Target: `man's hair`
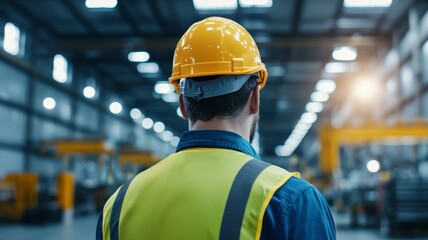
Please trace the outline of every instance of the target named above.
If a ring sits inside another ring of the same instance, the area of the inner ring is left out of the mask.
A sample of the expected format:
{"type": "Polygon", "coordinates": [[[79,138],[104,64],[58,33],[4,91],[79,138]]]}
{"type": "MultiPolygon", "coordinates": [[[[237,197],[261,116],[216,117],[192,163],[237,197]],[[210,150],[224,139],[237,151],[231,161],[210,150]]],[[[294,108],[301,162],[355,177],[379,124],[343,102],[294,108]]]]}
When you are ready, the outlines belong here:
{"type": "MultiPolygon", "coordinates": [[[[205,121],[209,121],[215,117],[235,117],[240,114],[247,102],[249,97],[253,90],[257,85],[257,76],[251,76],[243,85],[238,91],[223,95],[205,99],[197,100],[191,97],[184,97],[184,104],[188,115],[191,122],[194,123],[198,120],[205,121]]],[[[209,76],[207,77],[198,77],[192,78],[196,81],[201,81],[214,79],[219,76],[209,76]]]]}

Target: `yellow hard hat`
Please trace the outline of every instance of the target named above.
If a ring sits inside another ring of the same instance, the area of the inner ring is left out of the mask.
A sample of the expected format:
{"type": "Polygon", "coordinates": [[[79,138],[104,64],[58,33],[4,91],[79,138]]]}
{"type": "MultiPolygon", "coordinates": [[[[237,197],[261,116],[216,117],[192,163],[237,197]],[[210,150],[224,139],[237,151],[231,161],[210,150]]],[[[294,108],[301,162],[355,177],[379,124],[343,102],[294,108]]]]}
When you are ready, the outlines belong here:
{"type": "Polygon", "coordinates": [[[256,44],[247,30],[237,23],[229,19],[218,17],[209,17],[192,25],[184,34],[179,41],[176,47],[173,62],[172,74],[169,80],[179,94],[180,92],[179,83],[180,79],[185,78],[219,75],[240,75],[258,73],[258,83],[262,89],[267,81],[268,74],[264,64],[263,64],[256,44]]]}

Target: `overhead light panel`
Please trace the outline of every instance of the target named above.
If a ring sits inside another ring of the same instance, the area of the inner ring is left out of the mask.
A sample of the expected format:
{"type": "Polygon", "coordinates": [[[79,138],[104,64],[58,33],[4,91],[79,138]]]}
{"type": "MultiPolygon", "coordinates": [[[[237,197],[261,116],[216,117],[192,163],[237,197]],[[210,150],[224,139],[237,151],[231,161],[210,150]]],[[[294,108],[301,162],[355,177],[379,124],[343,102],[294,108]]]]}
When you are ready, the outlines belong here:
{"type": "Polygon", "coordinates": [[[137,120],[141,118],[142,114],[140,110],[136,108],[134,108],[130,111],[130,115],[132,119],[137,120]]]}
{"type": "Polygon", "coordinates": [[[43,106],[45,109],[50,110],[54,109],[56,105],[56,101],[52,98],[50,97],[48,97],[44,99],[43,102],[43,106]]]}
{"type": "Polygon", "coordinates": [[[193,0],[193,3],[196,10],[236,10],[238,6],[237,0],[193,0]]]}
{"type": "Polygon", "coordinates": [[[83,94],[86,98],[90,98],[89,99],[94,97],[96,93],[95,88],[91,86],[86,86],[83,90],[83,94]]]}
{"type": "Polygon", "coordinates": [[[239,0],[239,3],[241,7],[245,8],[254,7],[263,8],[267,8],[272,7],[272,0],[239,0]]]}
{"type": "Polygon", "coordinates": [[[54,56],[53,63],[53,69],[52,76],[54,79],[55,80],[61,83],[63,83],[67,82],[68,74],[68,62],[61,54],[57,54],[54,56]]]}
{"type": "Polygon", "coordinates": [[[316,85],[316,91],[323,93],[330,94],[334,92],[336,88],[336,85],[334,80],[326,79],[322,79],[321,81],[320,79],[316,85]]]}
{"type": "Polygon", "coordinates": [[[119,114],[122,110],[122,105],[118,102],[112,102],[109,107],[110,111],[114,114],[119,114]]]}
{"type": "Polygon", "coordinates": [[[315,92],[311,94],[311,97],[310,97],[313,102],[325,102],[329,99],[329,95],[327,93],[319,92],[315,92]]]}
{"type": "Polygon", "coordinates": [[[167,81],[158,81],[155,85],[155,92],[159,94],[170,94],[174,92],[174,87],[167,81]]]}
{"type": "Polygon", "coordinates": [[[343,73],[347,71],[348,69],[348,65],[346,63],[340,62],[328,62],[325,67],[325,71],[328,73],[343,73]]]}
{"type": "Polygon", "coordinates": [[[142,122],[142,127],[145,129],[149,129],[153,127],[153,123],[154,124],[152,119],[150,118],[144,118],[142,122]]]}
{"type": "Polygon", "coordinates": [[[130,52],[128,55],[128,60],[132,62],[147,62],[150,58],[150,56],[148,52],[143,51],[140,51],[136,52],[130,52]]]}
{"type": "Polygon", "coordinates": [[[323,109],[323,104],[320,102],[309,102],[306,106],[306,111],[309,112],[318,113],[322,111],[323,109]]]}
{"type": "Polygon", "coordinates": [[[115,8],[117,4],[117,0],[86,0],[85,4],[87,8],[115,8]]]}
{"type": "Polygon", "coordinates": [[[356,59],[357,55],[357,49],[354,47],[342,46],[344,47],[339,47],[335,48],[332,54],[332,56],[335,60],[342,61],[352,61],[356,59]]]}
{"type": "Polygon", "coordinates": [[[171,103],[178,102],[178,94],[174,93],[169,93],[171,94],[163,94],[162,96],[162,100],[168,103],[171,103]]]}
{"type": "Polygon", "coordinates": [[[146,62],[144,63],[139,63],[137,66],[137,68],[138,72],[143,73],[158,73],[159,71],[159,65],[157,63],[153,62],[146,62]]]}
{"type": "Polygon", "coordinates": [[[375,173],[379,171],[380,169],[380,163],[376,160],[371,160],[367,163],[367,167],[368,171],[373,172],[371,173],[375,173]]]}
{"type": "Polygon", "coordinates": [[[353,7],[366,8],[386,8],[391,6],[393,1],[394,0],[344,0],[344,7],[348,7],[349,8],[353,7]]]}
{"type": "Polygon", "coordinates": [[[178,146],[180,139],[179,137],[175,136],[174,136],[171,141],[170,144],[171,142],[171,146],[176,147],[178,146]]]}
{"type": "Polygon", "coordinates": [[[313,123],[317,120],[317,115],[315,113],[309,112],[305,112],[305,113],[301,115],[303,116],[301,118],[304,123],[312,124],[313,123]]]}
{"type": "Polygon", "coordinates": [[[161,135],[162,140],[163,140],[167,142],[171,141],[173,138],[174,137],[172,132],[168,131],[164,131],[161,135]]]}
{"type": "Polygon", "coordinates": [[[19,54],[20,46],[20,31],[18,27],[11,23],[6,23],[4,28],[4,32],[3,49],[8,53],[15,56],[19,54]]]}
{"type": "Polygon", "coordinates": [[[160,133],[164,131],[165,129],[165,125],[161,122],[156,122],[153,126],[153,128],[156,133],[160,133]]]}

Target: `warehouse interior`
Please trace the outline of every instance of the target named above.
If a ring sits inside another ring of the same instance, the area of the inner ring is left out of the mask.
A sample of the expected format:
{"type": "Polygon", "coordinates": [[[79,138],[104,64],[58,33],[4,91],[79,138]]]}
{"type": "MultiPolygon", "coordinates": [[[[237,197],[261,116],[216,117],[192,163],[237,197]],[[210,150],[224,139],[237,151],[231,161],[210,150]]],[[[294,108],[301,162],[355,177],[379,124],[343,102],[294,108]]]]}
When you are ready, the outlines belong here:
{"type": "Polygon", "coordinates": [[[318,188],[326,198],[334,215],[338,239],[427,239],[428,233],[428,0],[174,0],[37,0],[3,0],[0,5],[0,235],[6,239],[93,239],[98,216],[106,200],[121,184],[174,152],[182,134],[189,128],[178,107],[178,95],[169,83],[175,46],[182,35],[193,23],[210,16],[221,16],[235,20],[252,34],[269,73],[268,81],[261,93],[260,121],[253,146],[266,162],[301,173],[301,177],[318,188]]]}

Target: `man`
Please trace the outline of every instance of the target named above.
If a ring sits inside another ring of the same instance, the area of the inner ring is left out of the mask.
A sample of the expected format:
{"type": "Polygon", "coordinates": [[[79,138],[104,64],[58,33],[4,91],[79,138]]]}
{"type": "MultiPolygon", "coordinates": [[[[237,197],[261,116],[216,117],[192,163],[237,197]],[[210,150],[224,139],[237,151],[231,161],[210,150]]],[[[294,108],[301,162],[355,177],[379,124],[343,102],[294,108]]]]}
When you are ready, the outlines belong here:
{"type": "Polygon", "coordinates": [[[182,135],[176,152],[122,186],[107,202],[99,221],[98,238],[106,240],[128,239],[335,239],[335,226],[328,206],[322,195],[312,186],[299,178],[297,173],[290,173],[283,169],[262,162],[251,144],[258,121],[260,90],[265,85],[268,74],[262,62],[255,42],[246,30],[234,21],[217,17],[211,17],[196,23],[190,27],[180,40],[175,51],[172,76],[169,80],[180,94],[179,105],[184,118],[188,120],[190,130],[182,135]]]}

